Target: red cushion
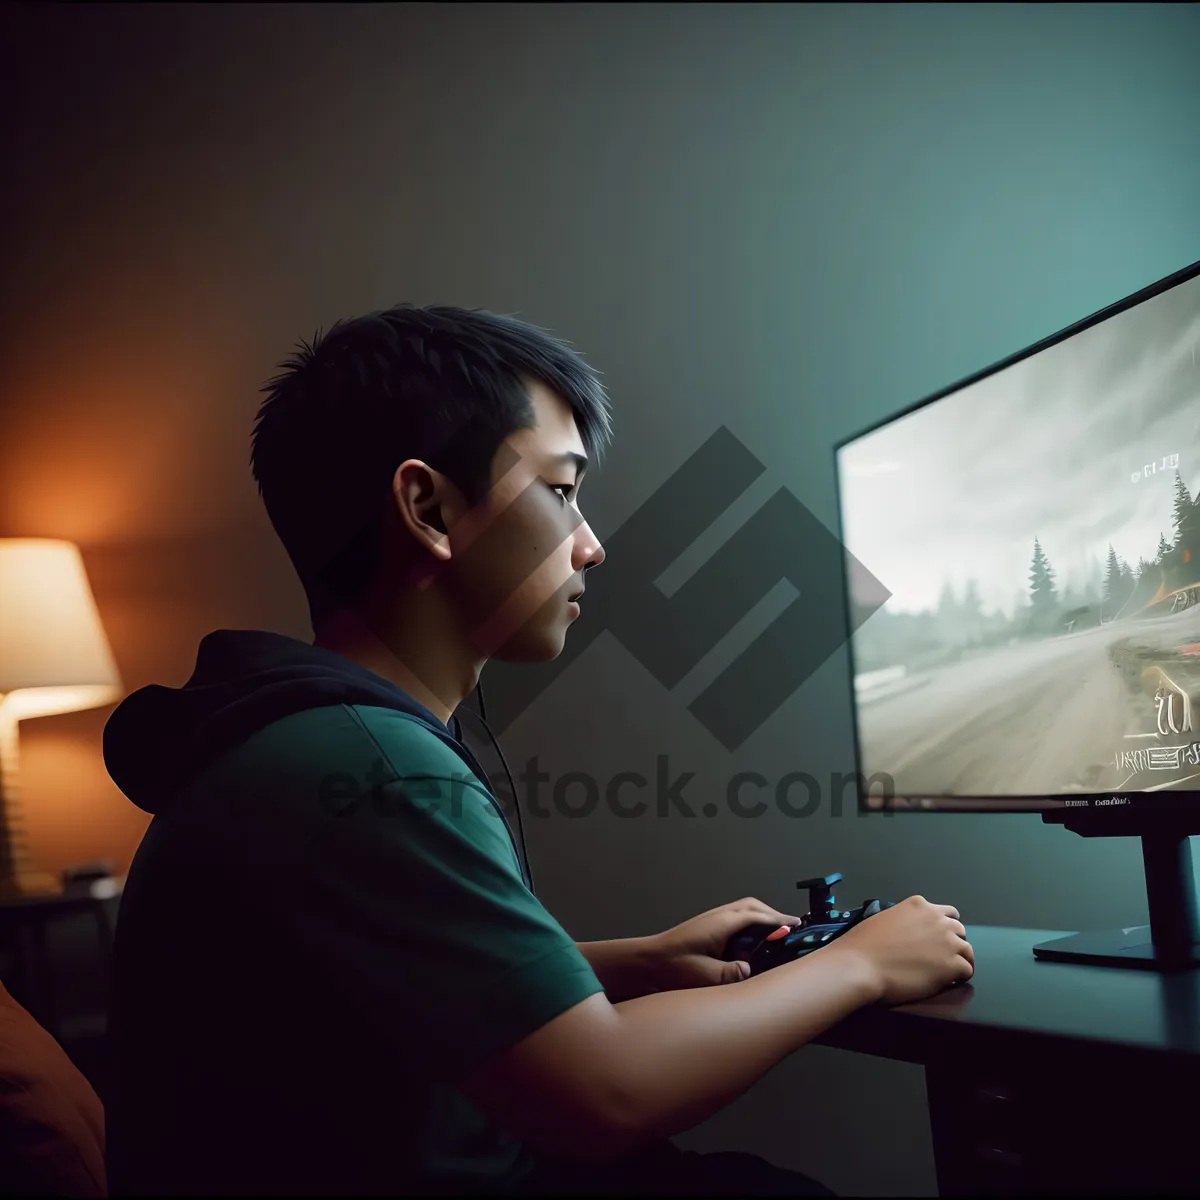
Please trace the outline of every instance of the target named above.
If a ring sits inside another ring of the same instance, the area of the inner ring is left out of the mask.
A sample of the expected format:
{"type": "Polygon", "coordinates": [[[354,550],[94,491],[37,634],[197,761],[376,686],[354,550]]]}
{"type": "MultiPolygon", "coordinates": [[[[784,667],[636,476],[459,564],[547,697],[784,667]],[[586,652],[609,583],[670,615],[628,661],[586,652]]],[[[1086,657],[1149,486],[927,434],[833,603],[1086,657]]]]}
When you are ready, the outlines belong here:
{"type": "Polygon", "coordinates": [[[104,1110],[97,1093],[56,1041],[0,984],[0,1194],[106,1197],[104,1110]]]}

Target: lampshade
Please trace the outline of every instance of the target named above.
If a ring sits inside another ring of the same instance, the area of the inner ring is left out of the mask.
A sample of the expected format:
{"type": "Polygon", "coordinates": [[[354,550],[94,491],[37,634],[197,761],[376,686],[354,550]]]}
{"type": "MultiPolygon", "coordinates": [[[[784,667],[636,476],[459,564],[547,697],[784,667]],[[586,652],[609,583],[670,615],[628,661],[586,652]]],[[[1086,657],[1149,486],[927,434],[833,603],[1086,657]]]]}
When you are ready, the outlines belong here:
{"type": "Polygon", "coordinates": [[[108,704],[121,695],[121,682],[77,546],[69,542],[49,539],[0,539],[0,703],[8,720],[59,714],[108,704]]]}

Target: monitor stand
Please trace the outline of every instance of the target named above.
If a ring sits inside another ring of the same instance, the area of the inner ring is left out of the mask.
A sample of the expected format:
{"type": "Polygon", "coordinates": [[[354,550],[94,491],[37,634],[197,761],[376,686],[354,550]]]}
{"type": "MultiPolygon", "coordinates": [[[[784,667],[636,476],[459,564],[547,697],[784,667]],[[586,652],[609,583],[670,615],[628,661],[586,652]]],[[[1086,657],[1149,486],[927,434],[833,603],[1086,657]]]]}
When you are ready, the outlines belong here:
{"type": "Polygon", "coordinates": [[[1134,836],[1141,838],[1150,921],[1150,925],[1076,934],[1035,945],[1033,952],[1037,960],[1144,969],[1161,972],[1185,970],[1200,965],[1200,940],[1190,836],[1200,833],[1200,813],[1185,820],[1176,814],[1101,811],[1058,808],[1043,812],[1043,823],[1058,824],[1083,837],[1134,836]]]}

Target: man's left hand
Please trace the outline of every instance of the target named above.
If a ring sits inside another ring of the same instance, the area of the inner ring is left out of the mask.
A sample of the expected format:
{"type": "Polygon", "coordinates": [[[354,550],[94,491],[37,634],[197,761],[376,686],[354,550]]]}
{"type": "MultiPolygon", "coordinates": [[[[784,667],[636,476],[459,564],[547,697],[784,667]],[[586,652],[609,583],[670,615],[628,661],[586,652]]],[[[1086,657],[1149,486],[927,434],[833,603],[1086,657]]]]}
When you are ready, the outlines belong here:
{"type": "Polygon", "coordinates": [[[736,982],[749,977],[749,967],[744,962],[725,962],[722,956],[731,937],[751,925],[795,926],[801,918],[779,912],[754,898],[747,898],[706,912],[649,939],[649,963],[654,984],[659,991],[682,989],[736,982]]]}

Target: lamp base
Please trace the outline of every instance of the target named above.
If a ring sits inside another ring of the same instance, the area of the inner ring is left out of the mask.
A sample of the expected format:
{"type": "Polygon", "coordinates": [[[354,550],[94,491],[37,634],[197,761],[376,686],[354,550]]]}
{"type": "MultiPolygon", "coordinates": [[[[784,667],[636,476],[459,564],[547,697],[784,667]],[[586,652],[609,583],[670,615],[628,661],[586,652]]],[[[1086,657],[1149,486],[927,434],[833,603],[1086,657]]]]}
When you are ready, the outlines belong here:
{"type": "Polygon", "coordinates": [[[0,875],[0,903],[10,903],[30,899],[37,899],[63,894],[63,888],[61,882],[50,875],[36,870],[19,870],[0,875]]]}
{"type": "Polygon", "coordinates": [[[0,695],[0,903],[18,903],[62,894],[63,886],[59,880],[38,869],[28,849],[20,799],[18,749],[19,720],[6,702],[11,696],[0,695]]]}

